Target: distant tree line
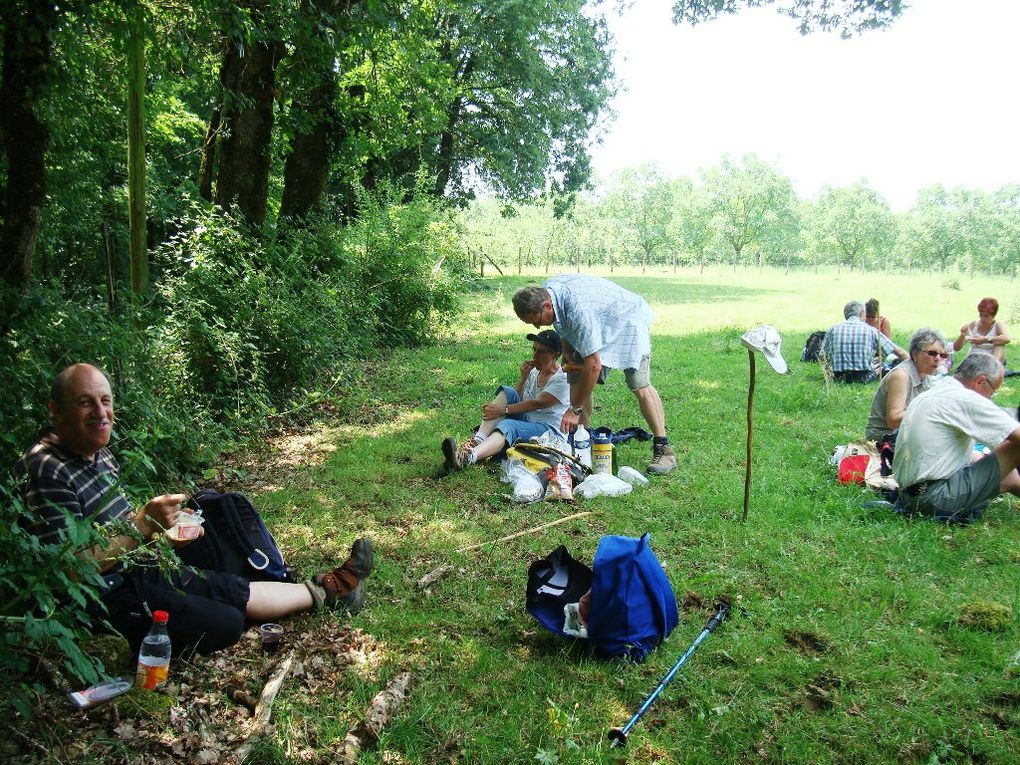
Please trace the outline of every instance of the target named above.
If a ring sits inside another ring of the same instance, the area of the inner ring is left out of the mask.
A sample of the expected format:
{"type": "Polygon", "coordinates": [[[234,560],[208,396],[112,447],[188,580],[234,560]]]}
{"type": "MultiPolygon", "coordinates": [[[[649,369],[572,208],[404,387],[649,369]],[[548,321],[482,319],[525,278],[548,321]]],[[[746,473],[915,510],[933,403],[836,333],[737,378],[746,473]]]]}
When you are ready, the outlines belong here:
{"type": "Polygon", "coordinates": [[[490,200],[477,202],[462,214],[470,245],[506,268],[619,266],[685,266],[718,263],[740,266],[796,267],[830,265],[850,269],[978,272],[1014,276],[1020,263],[1020,183],[989,192],[937,185],[921,190],[912,209],[895,214],[882,196],[862,181],[846,187],[826,187],[813,199],[798,198],[789,179],[752,154],[739,159],[724,157],[718,165],[701,172],[698,178],[670,178],[653,165],[624,170],[562,214],[549,205],[519,207],[490,200]]]}

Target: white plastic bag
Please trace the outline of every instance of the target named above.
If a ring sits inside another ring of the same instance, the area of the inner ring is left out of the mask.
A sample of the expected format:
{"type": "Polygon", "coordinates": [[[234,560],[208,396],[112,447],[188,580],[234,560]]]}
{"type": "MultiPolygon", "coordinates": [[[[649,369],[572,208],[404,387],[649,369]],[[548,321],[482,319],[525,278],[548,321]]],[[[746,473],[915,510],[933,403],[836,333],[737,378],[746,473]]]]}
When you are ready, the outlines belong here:
{"type": "Polygon", "coordinates": [[[574,495],[586,498],[591,498],[599,496],[608,496],[613,497],[627,495],[634,489],[631,485],[611,474],[605,473],[601,474],[594,474],[588,477],[574,488],[574,495]]]}
{"type": "Polygon", "coordinates": [[[622,480],[631,485],[636,487],[641,486],[641,487],[649,485],[649,479],[636,470],[628,466],[621,466],[618,471],[618,477],[622,480]]]}
{"type": "Polygon", "coordinates": [[[558,434],[552,431],[546,431],[539,436],[529,439],[533,442],[545,446],[556,449],[568,455],[572,454],[571,445],[558,434]]]}
{"type": "Polygon", "coordinates": [[[513,501],[523,503],[540,501],[544,498],[545,488],[539,478],[524,466],[521,460],[515,459],[508,459],[503,464],[503,473],[500,480],[513,486],[513,501]]]}

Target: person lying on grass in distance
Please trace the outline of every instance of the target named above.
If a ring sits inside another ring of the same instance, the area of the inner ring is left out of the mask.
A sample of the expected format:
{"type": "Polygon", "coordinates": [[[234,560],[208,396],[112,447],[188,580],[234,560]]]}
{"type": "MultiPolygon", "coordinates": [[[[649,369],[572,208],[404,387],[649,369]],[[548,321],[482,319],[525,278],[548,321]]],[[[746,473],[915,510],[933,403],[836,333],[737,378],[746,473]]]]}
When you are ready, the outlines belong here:
{"type": "Polygon", "coordinates": [[[441,444],[447,467],[452,470],[459,469],[495,455],[518,441],[530,439],[551,431],[565,438],[559,427],[570,400],[567,378],[558,362],[563,347],[559,336],[554,330],[545,330],[535,334],[527,334],[527,339],[532,341],[532,356],[521,365],[519,378],[515,387],[503,385],[498,388],[494,399],[481,407],[481,422],[473,437],[459,447],[453,438],[445,438],[441,444]]]}

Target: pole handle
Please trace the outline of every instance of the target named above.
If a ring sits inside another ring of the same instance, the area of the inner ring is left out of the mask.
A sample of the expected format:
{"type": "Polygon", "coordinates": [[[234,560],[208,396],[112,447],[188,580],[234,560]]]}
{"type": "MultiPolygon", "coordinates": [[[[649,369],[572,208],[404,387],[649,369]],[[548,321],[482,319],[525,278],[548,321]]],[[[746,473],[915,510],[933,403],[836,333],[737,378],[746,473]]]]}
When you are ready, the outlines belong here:
{"type": "Polygon", "coordinates": [[[711,618],[706,625],[705,630],[710,633],[714,631],[725,619],[731,607],[729,603],[723,602],[717,606],[718,610],[711,618]]]}

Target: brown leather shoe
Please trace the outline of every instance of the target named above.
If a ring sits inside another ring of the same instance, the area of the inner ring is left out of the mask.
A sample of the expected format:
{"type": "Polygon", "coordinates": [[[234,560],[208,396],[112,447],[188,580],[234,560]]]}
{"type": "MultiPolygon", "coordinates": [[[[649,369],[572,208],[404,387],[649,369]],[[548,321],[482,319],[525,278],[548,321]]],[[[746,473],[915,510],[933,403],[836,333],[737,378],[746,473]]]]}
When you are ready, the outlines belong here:
{"type": "Polygon", "coordinates": [[[340,566],[330,571],[316,575],[313,579],[305,582],[317,607],[346,609],[355,614],[363,608],[365,597],[363,580],[369,575],[374,565],[374,553],[371,541],[366,538],[359,538],[353,544],[349,558],[340,566]]]}

